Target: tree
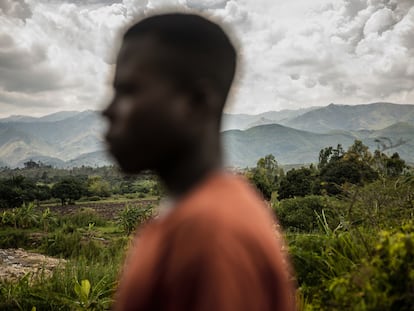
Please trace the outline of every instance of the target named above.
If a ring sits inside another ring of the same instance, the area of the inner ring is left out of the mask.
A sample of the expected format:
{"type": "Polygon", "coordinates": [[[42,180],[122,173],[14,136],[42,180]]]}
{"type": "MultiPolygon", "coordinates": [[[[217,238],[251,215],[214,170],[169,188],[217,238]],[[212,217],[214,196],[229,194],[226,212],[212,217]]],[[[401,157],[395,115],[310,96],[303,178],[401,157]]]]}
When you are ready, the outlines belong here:
{"type": "Polygon", "coordinates": [[[407,167],[404,160],[400,158],[399,154],[396,152],[390,157],[378,150],[375,150],[373,158],[373,166],[380,175],[390,177],[396,177],[402,174],[405,168],[407,167]]]}
{"type": "Polygon", "coordinates": [[[406,166],[404,160],[400,158],[399,154],[396,151],[390,158],[386,159],[386,174],[391,177],[395,177],[401,175],[403,171],[406,166]]]}
{"type": "Polygon", "coordinates": [[[322,215],[322,210],[326,217],[330,228],[334,228],[338,226],[339,222],[339,216],[336,212],[334,206],[331,206],[330,201],[325,197],[312,195],[310,196],[285,199],[279,202],[273,207],[280,224],[285,230],[309,232],[319,229],[319,219],[322,215]]]}
{"type": "Polygon", "coordinates": [[[280,180],[280,185],[278,191],[278,198],[279,200],[288,198],[292,198],[298,196],[304,196],[312,194],[313,190],[313,185],[317,178],[316,174],[309,168],[303,167],[299,169],[293,169],[287,172],[285,176],[280,180]]]}
{"type": "Polygon", "coordinates": [[[31,169],[38,168],[40,167],[40,163],[38,163],[34,161],[31,158],[30,160],[24,163],[24,168],[27,169],[31,169]]]}
{"type": "Polygon", "coordinates": [[[22,176],[18,175],[11,178],[0,181],[0,206],[5,207],[11,208],[20,206],[24,203],[29,203],[35,200],[36,184],[32,181],[22,176]]]}
{"type": "Polygon", "coordinates": [[[34,193],[35,200],[39,203],[41,201],[47,200],[51,198],[52,196],[51,189],[46,185],[36,185],[36,187],[34,193]]]}
{"type": "Polygon", "coordinates": [[[86,188],[83,183],[73,178],[66,178],[53,185],[52,189],[52,193],[53,197],[60,199],[63,206],[67,202],[70,204],[79,199],[82,195],[82,194],[86,192],[86,188]]]}
{"type": "Polygon", "coordinates": [[[363,162],[368,165],[370,165],[372,160],[372,155],[369,151],[369,150],[368,146],[364,145],[361,140],[355,140],[353,145],[350,146],[348,150],[344,155],[344,160],[355,161],[363,162]]]}
{"type": "Polygon", "coordinates": [[[350,146],[347,152],[344,152],[340,144],[336,150],[330,147],[321,150],[319,159],[320,177],[326,191],[330,194],[338,194],[342,192],[341,187],[343,184],[348,183],[361,185],[365,183],[374,181],[378,178],[378,174],[371,166],[373,162],[373,158],[367,147],[360,140],[355,140],[354,144],[350,146]]]}
{"type": "Polygon", "coordinates": [[[279,176],[283,175],[283,170],[278,167],[278,163],[273,155],[269,154],[263,158],[259,159],[255,168],[252,169],[248,174],[249,179],[257,188],[263,195],[265,199],[269,200],[271,197],[273,192],[277,189],[277,185],[279,180],[279,176]]]}
{"type": "Polygon", "coordinates": [[[343,156],[345,152],[344,151],[341,144],[338,144],[336,149],[335,149],[331,146],[320,150],[318,168],[321,169],[329,163],[339,161],[343,156]]]}
{"type": "Polygon", "coordinates": [[[348,183],[359,185],[366,183],[372,182],[378,178],[378,173],[374,170],[368,165],[362,162],[341,160],[343,161],[339,161],[330,163],[323,168],[320,172],[321,181],[325,183],[325,190],[330,194],[336,195],[342,192],[341,187],[343,184],[348,183]]]}
{"type": "Polygon", "coordinates": [[[18,207],[22,205],[23,204],[23,200],[17,188],[11,186],[7,181],[8,180],[3,180],[1,181],[0,182],[0,207],[3,208],[9,208],[18,207]]]}

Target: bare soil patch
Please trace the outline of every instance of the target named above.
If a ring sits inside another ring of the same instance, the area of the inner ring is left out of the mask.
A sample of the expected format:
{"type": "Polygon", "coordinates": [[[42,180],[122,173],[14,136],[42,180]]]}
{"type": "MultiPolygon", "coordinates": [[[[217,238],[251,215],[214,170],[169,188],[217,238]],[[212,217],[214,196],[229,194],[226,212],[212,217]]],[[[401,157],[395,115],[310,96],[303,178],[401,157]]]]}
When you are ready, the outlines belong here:
{"type": "Polygon", "coordinates": [[[22,249],[0,249],[0,281],[7,280],[17,280],[29,273],[37,274],[42,273],[47,276],[50,275],[55,267],[66,262],[64,259],[59,259],[46,256],[41,254],[28,252],[22,249]]]}
{"type": "Polygon", "coordinates": [[[105,202],[83,203],[78,204],[74,205],[67,205],[63,206],[59,205],[49,207],[51,211],[63,215],[72,214],[77,212],[83,208],[90,208],[94,210],[101,216],[105,219],[110,220],[115,219],[124,208],[126,204],[128,204],[140,207],[156,206],[158,201],[156,200],[136,200],[138,201],[116,202],[111,202],[109,203],[105,202]]]}

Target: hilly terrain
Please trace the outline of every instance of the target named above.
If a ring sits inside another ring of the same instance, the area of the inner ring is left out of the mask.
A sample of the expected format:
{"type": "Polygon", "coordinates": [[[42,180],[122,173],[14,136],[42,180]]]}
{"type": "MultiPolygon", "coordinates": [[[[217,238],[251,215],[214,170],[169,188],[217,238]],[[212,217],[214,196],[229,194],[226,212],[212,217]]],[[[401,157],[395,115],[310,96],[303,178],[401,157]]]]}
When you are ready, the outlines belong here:
{"type": "Polygon", "coordinates": [[[244,114],[228,114],[224,113],[222,121],[222,131],[237,129],[242,130],[250,128],[256,126],[270,124],[281,124],[293,118],[301,115],[307,112],[320,108],[321,107],[311,107],[309,108],[300,109],[294,110],[290,110],[270,111],[262,113],[256,115],[244,114]]]}
{"type": "Polygon", "coordinates": [[[373,151],[378,148],[382,150],[384,143],[387,148],[385,153],[391,154],[397,151],[402,158],[409,162],[414,162],[414,126],[407,123],[398,123],[381,130],[359,131],[339,131],[327,133],[317,133],[294,129],[277,124],[265,125],[248,129],[244,131],[236,130],[226,131],[222,133],[223,144],[226,157],[226,164],[239,167],[254,166],[259,158],[272,153],[281,164],[312,163],[318,162],[319,151],[323,148],[329,146],[336,146],[340,144],[346,149],[353,144],[354,140],[359,139],[373,151]]]}
{"type": "MultiPolygon", "coordinates": [[[[259,157],[272,153],[281,164],[295,164],[317,162],[320,149],[341,144],[346,148],[356,139],[360,139],[373,150],[385,148],[387,153],[399,152],[400,156],[408,162],[414,162],[414,105],[399,105],[388,103],[373,103],[375,104],[350,106],[334,105],[295,110],[270,111],[257,115],[237,114],[239,115],[223,114],[222,136],[226,165],[239,167],[254,166],[259,157]]],[[[0,166],[20,167],[29,160],[39,161],[57,167],[100,166],[112,163],[105,150],[103,138],[106,124],[98,112],[92,111],[63,111],[42,117],[14,116],[0,120],[0,166]]]]}
{"type": "Polygon", "coordinates": [[[388,103],[373,103],[373,104],[349,106],[350,105],[337,105],[331,104],[326,107],[322,107],[318,109],[312,110],[281,123],[289,127],[320,133],[325,133],[334,130],[379,130],[387,127],[399,122],[406,122],[414,124],[414,105],[400,105],[388,103]]]}
{"type": "Polygon", "coordinates": [[[243,131],[237,130],[225,131],[222,136],[224,149],[226,157],[226,163],[230,165],[239,167],[254,166],[259,158],[271,153],[276,157],[277,161],[284,164],[305,163],[317,162],[320,149],[330,145],[336,146],[339,142],[347,147],[353,143],[355,137],[349,134],[320,134],[298,130],[277,124],[259,126],[243,131]]]}
{"type": "MultiPolygon", "coordinates": [[[[27,160],[41,161],[58,167],[64,166],[67,161],[73,161],[82,155],[105,149],[102,136],[105,124],[97,112],[91,111],[83,111],[85,112],[70,113],[66,114],[60,113],[60,117],[53,115],[33,120],[21,117],[15,121],[7,119],[3,119],[0,123],[0,160],[11,167],[20,166],[27,160]]],[[[105,163],[97,161],[96,165],[101,165],[105,163]]]]}

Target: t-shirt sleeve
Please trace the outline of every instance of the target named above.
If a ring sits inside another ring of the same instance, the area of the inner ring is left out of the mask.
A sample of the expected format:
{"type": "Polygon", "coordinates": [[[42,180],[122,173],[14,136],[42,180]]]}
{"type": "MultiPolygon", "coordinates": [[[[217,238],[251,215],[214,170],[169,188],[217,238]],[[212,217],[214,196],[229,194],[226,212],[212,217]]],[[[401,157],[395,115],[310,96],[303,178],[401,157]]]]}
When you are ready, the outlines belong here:
{"type": "Polygon", "coordinates": [[[294,310],[291,284],[287,272],[282,261],[281,250],[277,248],[274,237],[261,237],[244,231],[217,225],[211,222],[202,220],[181,225],[171,236],[162,269],[165,273],[159,287],[165,310],[184,310],[215,311],[272,310],[289,311],[294,310]]]}

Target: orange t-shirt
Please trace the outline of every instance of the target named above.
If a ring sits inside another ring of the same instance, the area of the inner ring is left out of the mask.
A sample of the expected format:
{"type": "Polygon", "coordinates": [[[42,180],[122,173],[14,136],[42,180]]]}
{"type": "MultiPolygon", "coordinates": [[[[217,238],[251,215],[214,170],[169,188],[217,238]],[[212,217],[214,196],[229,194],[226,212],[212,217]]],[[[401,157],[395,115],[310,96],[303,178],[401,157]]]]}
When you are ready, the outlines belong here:
{"type": "Polygon", "coordinates": [[[138,233],[134,245],[131,249],[121,279],[116,298],[115,309],[119,311],[133,310],[142,311],[156,310],[175,311],[195,310],[204,311],[268,311],[294,311],[294,288],[289,269],[282,247],[283,242],[278,238],[274,229],[274,221],[264,203],[254,189],[243,179],[223,172],[215,172],[194,188],[186,197],[181,199],[166,217],[155,220],[138,233]]]}

